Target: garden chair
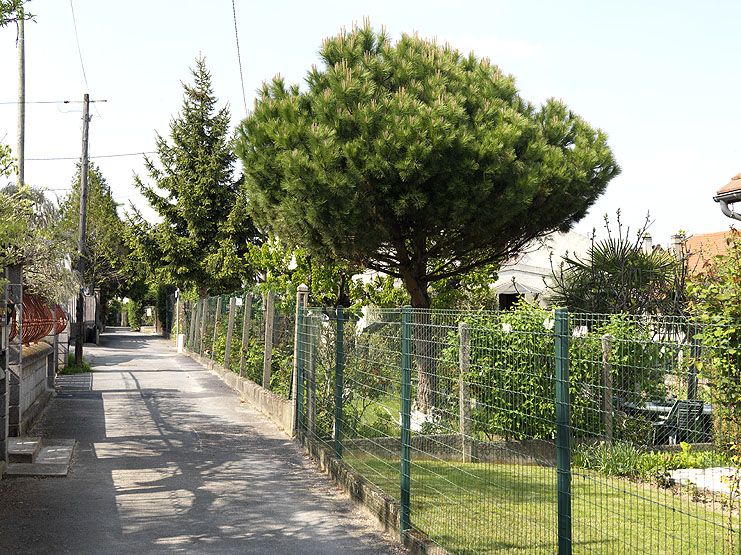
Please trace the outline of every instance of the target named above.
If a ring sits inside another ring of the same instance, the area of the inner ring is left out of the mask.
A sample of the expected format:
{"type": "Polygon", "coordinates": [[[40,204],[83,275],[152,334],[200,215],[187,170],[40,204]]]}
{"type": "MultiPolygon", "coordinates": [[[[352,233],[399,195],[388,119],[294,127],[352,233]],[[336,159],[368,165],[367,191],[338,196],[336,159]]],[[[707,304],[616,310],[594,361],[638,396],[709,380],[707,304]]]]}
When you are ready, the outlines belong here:
{"type": "Polygon", "coordinates": [[[697,425],[703,412],[704,404],[701,400],[694,399],[690,400],[679,400],[674,403],[666,418],[653,424],[653,445],[672,444],[677,444],[683,441],[692,441],[697,436],[702,434],[697,429],[697,425]]]}

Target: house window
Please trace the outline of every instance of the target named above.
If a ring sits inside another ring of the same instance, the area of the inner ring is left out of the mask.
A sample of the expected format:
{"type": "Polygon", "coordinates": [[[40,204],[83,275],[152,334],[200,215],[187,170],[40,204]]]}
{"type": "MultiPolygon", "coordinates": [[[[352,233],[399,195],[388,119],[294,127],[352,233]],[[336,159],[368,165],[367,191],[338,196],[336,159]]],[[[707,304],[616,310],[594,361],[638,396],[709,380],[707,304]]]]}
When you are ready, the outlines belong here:
{"type": "Polygon", "coordinates": [[[520,300],[524,298],[524,294],[514,293],[503,293],[498,295],[499,307],[500,310],[508,310],[512,309],[515,304],[520,300]]]}

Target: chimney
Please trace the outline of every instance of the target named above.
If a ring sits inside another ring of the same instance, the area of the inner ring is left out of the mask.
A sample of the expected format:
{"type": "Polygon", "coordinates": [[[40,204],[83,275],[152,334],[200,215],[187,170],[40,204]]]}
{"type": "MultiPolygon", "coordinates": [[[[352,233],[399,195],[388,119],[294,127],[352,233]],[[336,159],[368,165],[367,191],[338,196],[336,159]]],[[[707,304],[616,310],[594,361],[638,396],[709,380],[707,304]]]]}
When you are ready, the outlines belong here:
{"type": "Polygon", "coordinates": [[[642,239],[642,247],[644,252],[648,254],[649,254],[653,251],[652,239],[651,235],[648,233],[644,233],[642,239]]]}
{"type": "Polygon", "coordinates": [[[680,233],[672,235],[671,240],[672,240],[671,249],[676,258],[681,258],[683,251],[683,246],[685,242],[685,234],[680,233]]]}

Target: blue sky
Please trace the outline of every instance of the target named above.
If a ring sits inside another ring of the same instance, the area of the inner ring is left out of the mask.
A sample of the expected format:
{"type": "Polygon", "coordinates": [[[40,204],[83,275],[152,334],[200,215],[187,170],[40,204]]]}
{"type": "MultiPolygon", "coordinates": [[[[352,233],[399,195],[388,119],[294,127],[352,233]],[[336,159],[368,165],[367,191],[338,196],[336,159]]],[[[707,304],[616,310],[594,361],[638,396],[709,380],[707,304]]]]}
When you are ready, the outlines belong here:
{"type": "MultiPolygon", "coordinates": [[[[577,229],[584,233],[601,224],[603,214],[621,208],[626,222],[636,227],[649,209],[655,222],[651,233],[663,243],[678,229],[699,233],[727,228],[729,223],[712,200],[713,192],[741,170],[741,122],[738,23],[741,19],[741,2],[607,2],[377,1],[251,2],[236,0],[240,40],[249,106],[260,83],[278,73],[297,83],[316,60],[321,39],[367,16],[375,26],[384,25],[393,37],[414,31],[488,58],[516,78],[523,97],[537,103],[551,96],[561,98],[575,111],[606,132],[623,171],[577,229]]],[[[179,110],[182,96],[180,80],[187,80],[195,56],[205,55],[219,99],[230,104],[234,124],[244,116],[230,0],[195,1],[169,0],[73,0],[90,96],[109,100],[97,106],[90,128],[91,155],[152,151],[155,131],[166,135],[170,118],[179,110]]],[[[32,0],[28,8],[37,14],[37,22],[27,24],[27,101],[79,99],[86,90],[77,51],[69,0],[32,0]]],[[[80,147],[79,105],[28,105],[26,157],[79,156],[80,147]]],[[[140,157],[97,159],[119,202],[145,204],[133,187],[132,173],[144,174],[140,157]]],[[[27,161],[26,181],[55,190],[70,186],[75,161],[27,161]]],[[[0,30],[0,102],[16,100],[15,29],[0,30]]],[[[16,145],[16,106],[0,104],[0,141],[16,145]]]]}

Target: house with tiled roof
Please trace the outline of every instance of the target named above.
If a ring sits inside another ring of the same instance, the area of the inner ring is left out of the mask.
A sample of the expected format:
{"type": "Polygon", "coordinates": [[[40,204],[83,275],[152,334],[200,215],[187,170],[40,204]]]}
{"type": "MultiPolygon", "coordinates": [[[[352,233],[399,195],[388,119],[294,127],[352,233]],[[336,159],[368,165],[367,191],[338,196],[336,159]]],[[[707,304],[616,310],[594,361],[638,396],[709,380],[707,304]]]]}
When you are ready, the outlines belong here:
{"type": "Polygon", "coordinates": [[[714,200],[720,204],[722,212],[728,217],[738,220],[741,220],[741,213],[737,212],[733,207],[734,203],[741,202],[741,172],[732,178],[730,182],[729,182],[718,190],[714,199],[714,200]]]}
{"type": "Polygon", "coordinates": [[[727,230],[708,233],[696,234],[689,237],[686,241],[685,249],[688,255],[688,269],[691,274],[696,274],[702,271],[706,266],[715,256],[723,254],[727,251],[728,246],[727,241],[730,236],[731,231],[727,230]]]}

